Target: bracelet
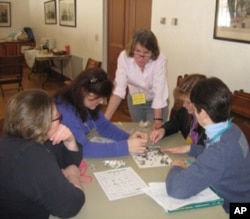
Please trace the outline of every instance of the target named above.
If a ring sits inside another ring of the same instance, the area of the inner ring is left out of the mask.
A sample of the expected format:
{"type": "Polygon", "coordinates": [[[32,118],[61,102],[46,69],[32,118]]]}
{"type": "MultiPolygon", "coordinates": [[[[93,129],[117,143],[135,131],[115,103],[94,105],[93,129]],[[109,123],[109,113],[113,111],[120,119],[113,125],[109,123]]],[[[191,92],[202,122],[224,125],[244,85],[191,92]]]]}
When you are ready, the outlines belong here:
{"type": "Polygon", "coordinates": [[[154,118],[154,120],[164,121],[163,120],[162,118],[154,118]]]}

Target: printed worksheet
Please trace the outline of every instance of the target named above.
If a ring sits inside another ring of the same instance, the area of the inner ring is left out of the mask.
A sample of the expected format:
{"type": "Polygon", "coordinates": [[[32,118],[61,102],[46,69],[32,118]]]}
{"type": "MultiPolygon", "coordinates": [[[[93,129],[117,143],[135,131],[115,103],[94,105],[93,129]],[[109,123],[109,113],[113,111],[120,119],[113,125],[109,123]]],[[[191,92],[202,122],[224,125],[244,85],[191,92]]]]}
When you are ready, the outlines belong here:
{"type": "Polygon", "coordinates": [[[168,166],[170,165],[172,161],[169,156],[165,153],[161,152],[160,147],[161,146],[148,146],[146,151],[142,154],[135,154],[131,153],[131,155],[134,160],[137,164],[139,168],[148,168],[153,167],[168,166]]]}
{"type": "Polygon", "coordinates": [[[134,170],[130,167],[126,167],[126,168],[113,169],[111,170],[99,172],[95,172],[94,174],[105,193],[110,201],[119,199],[133,196],[138,195],[143,193],[142,188],[148,187],[145,183],[134,170]]]}

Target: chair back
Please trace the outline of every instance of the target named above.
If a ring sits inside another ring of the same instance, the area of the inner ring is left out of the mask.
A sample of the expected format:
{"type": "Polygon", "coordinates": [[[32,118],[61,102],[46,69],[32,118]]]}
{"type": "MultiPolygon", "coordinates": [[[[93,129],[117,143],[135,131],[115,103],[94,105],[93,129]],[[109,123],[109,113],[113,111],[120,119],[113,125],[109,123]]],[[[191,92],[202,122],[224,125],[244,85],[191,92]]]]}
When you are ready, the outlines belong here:
{"type": "Polygon", "coordinates": [[[1,117],[0,120],[0,138],[3,134],[4,122],[4,117],[1,117]]]}
{"type": "Polygon", "coordinates": [[[239,126],[245,135],[248,140],[250,147],[250,93],[245,93],[244,91],[240,90],[238,91],[234,91],[234,93],[232,95],[231,115],[233,118],[233,122],[239,126]]]}
{"type": "MultiPolygon", "coordinates": [[[[97,61],[91,58],[88,58],[85,68],[85,70],[89,69],[90,68],[98,67],[99,68],[101,67],[102,63],[101,61],[97,61]]],[[[71,84],[72,80],[66,80],[65,79],[64,84],[68,85],[71,84]]]]}
{"type": "Polygon", "coordinates": [[[91,58],[88,58],[86,65],[85,70],[90,68],[99,67],[100,68],[102,64],[102,62],[101,61],[97,61],[91,58]]]}
{"type": "MultiPolygon", "coordinates": [[[[174,99],[174,103],[172,108],[171,109],[170,114],[170,118],[172,118],[175,114],[182,106],[183,104],[181,100],[179,99],[174,99]]],[[[183,79],[189,75],[187,74],[186,74],[183,76],[179,75],[177,78],[176,87],[178,87],[183,79]]]]}
{"type": "Polygon", "coordinates": [[[22,89],[22,81],[23,63],[23,56],[3,56],[1,57],[0,58],[0,85],[2,92],[3,97],[4,95],[4,93],[2,85],[6,84],[10,84],[17,83],[18,85],[18,90],[22,89]]]}

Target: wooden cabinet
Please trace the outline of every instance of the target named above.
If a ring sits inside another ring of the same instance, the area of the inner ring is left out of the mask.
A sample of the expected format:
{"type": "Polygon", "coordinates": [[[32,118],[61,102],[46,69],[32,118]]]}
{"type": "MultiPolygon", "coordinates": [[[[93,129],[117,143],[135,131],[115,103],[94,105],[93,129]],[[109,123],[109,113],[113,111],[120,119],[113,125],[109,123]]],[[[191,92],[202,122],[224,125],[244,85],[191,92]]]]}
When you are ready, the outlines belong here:
{"type": "Polygon", "coordinates": [[[35,41],[24,41],[26,42],[20,41],[16,41],[14,42],[1,42],[0,45],[0,56],[12,56],[21,55],[22,53],[22,47],[35,47],[35,41]]]}

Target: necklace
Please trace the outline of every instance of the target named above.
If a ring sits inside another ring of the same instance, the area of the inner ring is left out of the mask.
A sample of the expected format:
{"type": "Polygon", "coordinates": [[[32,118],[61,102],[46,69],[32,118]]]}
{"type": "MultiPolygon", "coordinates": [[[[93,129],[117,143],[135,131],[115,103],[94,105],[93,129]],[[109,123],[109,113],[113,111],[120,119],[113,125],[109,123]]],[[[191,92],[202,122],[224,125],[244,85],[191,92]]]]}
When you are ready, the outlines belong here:
{"type": "Polygon", "coordinates": [[[88,130],[87,136],[89,140],[90,140],[96,136],[98,136],[97,128],[94,121],[93,120],[90,115],[88,111],[88,118],[90,122],[91,120],[92,128],[88,125],[88,121],[86,121],[83,123],[84,125],[88,130]]]}
{"type": "Polygon", "coordinates": [[[95,124],[89,113],[89,111],[87,111],[88,115],[87,119],[84,123],[84,125],[88,130],[90,132],[98,130],[97,129],[95,124]],[[89,122],[90,120],[92,124],[92,129],[90,128],[87,121],[89,118],[89,122]]]}

